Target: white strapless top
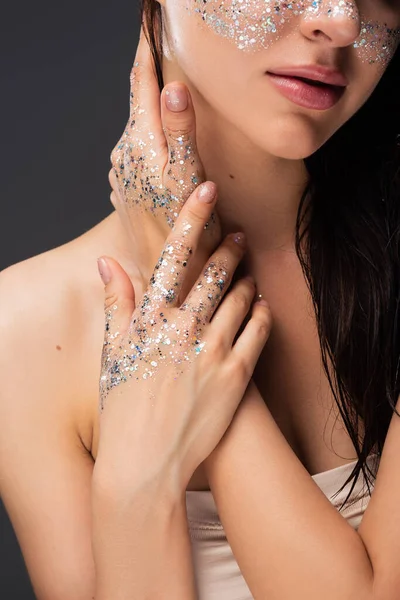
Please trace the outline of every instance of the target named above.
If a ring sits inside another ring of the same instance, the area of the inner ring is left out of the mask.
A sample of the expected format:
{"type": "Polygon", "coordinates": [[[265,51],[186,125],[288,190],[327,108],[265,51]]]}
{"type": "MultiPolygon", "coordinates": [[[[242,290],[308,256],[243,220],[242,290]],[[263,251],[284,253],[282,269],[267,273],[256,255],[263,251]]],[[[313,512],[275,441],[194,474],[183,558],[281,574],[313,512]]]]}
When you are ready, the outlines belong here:
{"type": "MultiPolygon", "coordinates": [[[[192,547],[192,552],[198,596],[198,600],[254,600],[237,564],[221,523],[211,491],[186,491],[187,514],[192,547]]],[[[356,463],[355,461],[334,469],[313,475],[313,479],[334,506],[338,509],[346,497],[352,484],[353,480],[333,499],[332,498],[351,473],[356,463]]],[[[356,531],[359,526],[363,515],[370,499],[363,474],[361,473],[348,502],[360,494],[360,499],[350,507],[346,506],[340,513],[356,531]]],[[[366,459],[372,471],[377,472],[376,462],[377,458],[376,454],[372,454],[366,459]]],[[[373,485],[369,486],[373,493],[373,485]]]]}

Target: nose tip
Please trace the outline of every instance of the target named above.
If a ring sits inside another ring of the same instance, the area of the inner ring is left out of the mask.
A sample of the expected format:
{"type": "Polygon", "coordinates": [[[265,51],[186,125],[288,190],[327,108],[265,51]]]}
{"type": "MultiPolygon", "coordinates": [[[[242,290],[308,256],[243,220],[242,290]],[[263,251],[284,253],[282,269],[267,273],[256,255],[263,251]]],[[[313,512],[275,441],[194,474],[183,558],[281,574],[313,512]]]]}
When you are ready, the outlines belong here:
{"type": "Polygon", "coordinates": [[[361,28],[361,23],[359,11],[357,5],[354,0],[338,0],[334,1],[314,0],[304,14],[301,23],[301,29],[304,36],[312,40],[324,39],[334,46],[343,47],[350,45],[359,37],[361,28]]]}

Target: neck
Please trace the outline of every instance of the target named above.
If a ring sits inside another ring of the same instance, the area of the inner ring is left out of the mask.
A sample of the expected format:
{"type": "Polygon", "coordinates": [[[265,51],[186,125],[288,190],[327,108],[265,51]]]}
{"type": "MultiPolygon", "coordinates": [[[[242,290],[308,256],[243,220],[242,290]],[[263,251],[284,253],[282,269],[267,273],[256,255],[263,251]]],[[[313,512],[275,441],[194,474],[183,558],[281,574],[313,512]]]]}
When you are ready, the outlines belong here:
{"type": "Polygon", "coordinates": [[[221,221],[223,234],[236,231],[244,231],[248,242],[248,255],[250,263],[254,263],[254,259],[267,252],[282,251],[294,251],[295,225],[299,204],[307,182],[307,172],[303,161],[278,158],[269,154],[263,149],[254,145],[241,130],[225,120],[224,115],[214,110],[198,92],[173,61],[164,60],[163,72],[165,84],[175,80],[185,81],[191,92],[196,114],[198,150],[202,160],[207,179],[215,182],[218,187],[217,211],[221,221]]]}
{"type": "MultiPolygon", "coordinates": [[[[222,114],[214,110],[200,94],[174,62],[164,59],[163,72],[165,84],[175,80],[184,81],[190,90],[196,113],[197,145],[207,178],[217,184],[218,188],[217,212],[220,219],[223,235],[233,232],[243,231],[247,238],[246,270],[254,275],[261,272],[267,256],[285,259],[294,254],[295,226],[299,204],[307,182],[307,172],[303,161],[283,159],[269,154],[246,137],[241,130],[226,120],[222,114]]],[[[129,241],[117,215],[113,214],[112,219],[119,232],[118,237],[121,241],[120,253],[123,266],[129,270],[130,261],[129,241]]]]}

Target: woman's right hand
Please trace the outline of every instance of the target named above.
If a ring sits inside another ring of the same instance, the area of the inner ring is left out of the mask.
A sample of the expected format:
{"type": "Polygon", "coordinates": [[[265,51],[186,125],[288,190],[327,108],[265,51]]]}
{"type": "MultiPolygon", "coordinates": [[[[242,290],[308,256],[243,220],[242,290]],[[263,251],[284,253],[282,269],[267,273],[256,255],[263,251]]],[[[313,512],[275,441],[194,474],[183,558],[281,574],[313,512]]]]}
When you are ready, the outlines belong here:
{"type": "MultiPolygon", "coordinates": [[[[180,112],[168,110],[165,100],[171,100],[170,105],[176,105],[172,97],[163,90],[161,97],[149,45],[142,29],[134,65],[131,73],[130,116],[123,135],[111,153],[112,169],[110,173],[110,183],[113,189],[111,199],[129,234],[132,251],[144,288],[149,278],[154,265],[182,207],[191,194],[205,178],[204,170],[197,150],[196,139],[196,119],[189,90],[183,82],[177,82],[182,93],[187,96],[188,107],[180,112]]],[[[220,229],[217,215],[212,212],[197,253],[198,271],[220,241],[220,229]]]]}
{"type": "Polygon", "coordinates": [[[167,240],[142,300],[136,307],[133,287],[128,277],[118,263],[108,257],[100,270],[106,286],[106,331],[102,363],[100,405],[100,439],[95,471],[97,480],[109,479],[119,492],[131,491],[145,480],[159,478],[166,471],[173,474],[173,480],[182,492],[196,469],[211,453],[224,435],[245,392],[260,354],[269,336],[271,317],[268,307],[258,303],[254,304],[252,314],[243,331],[238,333],[249,311],[255,292],[255,284],[249,279],[240,279],[223,299],[245,250],[243,234],[232,234],[227,237],[203,267],[201,275],[186,297],[182,297],[182,288],[193,267],[193,257],[204,234],[204,227],[216,202],[216,185],[208,182],[199,187],[185,203],[167,240]]]}

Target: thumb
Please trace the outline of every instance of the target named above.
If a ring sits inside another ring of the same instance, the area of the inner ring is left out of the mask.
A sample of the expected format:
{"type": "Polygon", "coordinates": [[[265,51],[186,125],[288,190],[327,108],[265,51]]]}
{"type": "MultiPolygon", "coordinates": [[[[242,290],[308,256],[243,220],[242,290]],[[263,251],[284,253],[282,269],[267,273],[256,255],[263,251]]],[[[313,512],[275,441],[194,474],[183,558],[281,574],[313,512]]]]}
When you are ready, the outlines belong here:
{"type": "Polygon", "coordinates": [[[125,271],[117,261],[109,257],[103,256],[97,259],[99,273],[105,287],[105,293],[104,308],[106,315],[106,335],[109,339],[113,339],[127,330],[129,326],[135,306],[135,295],[134,288],[130,279],[125,271]]]}

